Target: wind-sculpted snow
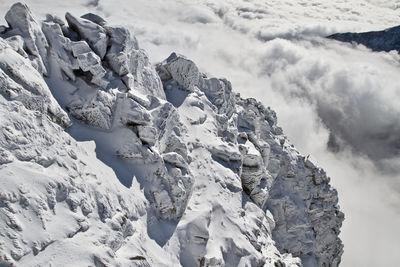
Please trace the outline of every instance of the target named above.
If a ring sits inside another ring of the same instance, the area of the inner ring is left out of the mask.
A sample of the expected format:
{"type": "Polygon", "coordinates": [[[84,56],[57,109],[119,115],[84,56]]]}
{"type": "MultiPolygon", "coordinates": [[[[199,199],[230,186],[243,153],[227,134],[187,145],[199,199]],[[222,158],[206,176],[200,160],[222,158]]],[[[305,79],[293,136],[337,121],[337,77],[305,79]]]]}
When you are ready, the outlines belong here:
{"type": "Polygon", "coordinates": [[[174,53],[154,68],[132,34],[124,27],[108,25],[99,15],[87,14],[79,18],[66,14],[67,25],[62,19],[50,15],[39,25],[24,4],[15,4],[8,13],[29,20],[7,19],[10,25],[0,36],[0,111],[2,115],[0,141],[0,265],[10,265],[143,266],[338,266],[343,248],[338,236],[343,216],[337,205],[337,192],[331,188],[327,175],[295,150],[278,126],[275,112],[253,99],[244,99],[233,92],[230,82],[224,79],[208,78],[191,60],[174,53]],[[39,58],[48,71],[38,67],[39,58]]]}
{"type": "Polygon", "coordinates": [[[70,121],[67,115],[59,106],[39,72],[31,65],[31,61],[18,53],[17,49],[8,43],[9,38],[5,39],[0,38],[0,86],[1,84],[0,91],[3,96],[11,100],[17,100],[23,103],[26,108],[39,111],[44,115],[49,116],[51,120],[65,127],[69,125],[70,121]]]}

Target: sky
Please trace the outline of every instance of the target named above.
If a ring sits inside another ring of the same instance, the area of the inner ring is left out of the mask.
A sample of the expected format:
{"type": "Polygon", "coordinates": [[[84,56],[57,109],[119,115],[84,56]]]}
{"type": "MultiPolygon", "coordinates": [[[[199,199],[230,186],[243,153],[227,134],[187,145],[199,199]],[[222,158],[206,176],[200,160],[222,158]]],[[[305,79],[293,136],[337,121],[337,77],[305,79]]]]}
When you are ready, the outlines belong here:
{"type": "MultiPolygon", "coordinates": [[[[244,97],[254,97],[277,112],[279,125],[283,127],[284,132],[302,154],[309,155],[313,161],[326,170],[339,194],[340,205],[346,216],[341,235],[345,248],[341,266],[397,266],[400,259],[398,252],[400,246],[400,160],[395,146],[399,144],[400,128],[400,86],[398,82],[400,71],[400,56],[396,53],[374,53],[363,46],[336,42],[323,37],[338,32],[380,30],[400,24],[400,0],[334,0],[330,1],[292,0],[281,1],[241,0],[214,1],[208,0],[181,1],[163,0],[112,0],[75,0],[69,1],[31,0],[26,2],[38,18],[44,18],[46,13],[56,14],[62,18],[67,10],[76,16],[91,12],[99,14],[112,24],[119,24],[129,27],[137,38],[141,47],[147,51],[152,62],[157,63],[168,57],[170,53],[177,52],[191,59],[209,76],[224,77],[232,82],[233,89],[244,97]]],[[[2,0],[0,4],[0,24],[4,22],[4,14],[14,1],[2,0]]]]}

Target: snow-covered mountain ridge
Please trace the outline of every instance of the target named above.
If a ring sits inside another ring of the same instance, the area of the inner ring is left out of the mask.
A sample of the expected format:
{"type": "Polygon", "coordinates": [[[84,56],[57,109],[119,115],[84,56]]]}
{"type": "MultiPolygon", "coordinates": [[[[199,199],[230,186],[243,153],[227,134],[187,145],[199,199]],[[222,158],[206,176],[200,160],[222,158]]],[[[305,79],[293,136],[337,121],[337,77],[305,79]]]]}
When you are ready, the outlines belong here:
{"type": "Polygon", "coordinates": [[[395,27],[390,28],[380,31],[374,31],[358,33],[346,32],[348,33],[338,33],[328,36],[328,38],[333,39],[344,42],[353,42],[364,45],[374,51],[384,51],[388,52],[394,50],[400,53],[400,25],[395,27]]]}
{"type": "Polygon", "coordinates": [[[229,80],[205,77],[192,61],[174,53],[154,68],[134,37],[125,28],[109,25],[101,18],[91,13],[78,18],[66,13],[66,21],[49,15],[44,22],[38,23],[25,5],[16,3],[5,16],[10,27],[0,27],[1,122],[0,152],[0,264],[23,266],[63,265],[130,266],[338,266],[343,247],[338,236],[343,216],[337,205],[337,191],[331,188],[326,173],[296,151],[278,127],[275,112],[253,99],[244,99],[233,92],[229,80]]]}

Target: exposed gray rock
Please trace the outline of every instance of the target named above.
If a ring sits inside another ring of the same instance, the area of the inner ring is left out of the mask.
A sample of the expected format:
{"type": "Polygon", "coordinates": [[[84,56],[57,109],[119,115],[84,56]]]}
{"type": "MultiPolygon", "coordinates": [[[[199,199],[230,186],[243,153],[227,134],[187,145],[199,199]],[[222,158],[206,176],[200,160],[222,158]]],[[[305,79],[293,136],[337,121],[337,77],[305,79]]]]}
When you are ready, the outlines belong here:
{"type": "Polygon", "coordinates": [[[3,25],[0,25],[0,34],[3,34],[7,31],[7,27],[3,25]]]}

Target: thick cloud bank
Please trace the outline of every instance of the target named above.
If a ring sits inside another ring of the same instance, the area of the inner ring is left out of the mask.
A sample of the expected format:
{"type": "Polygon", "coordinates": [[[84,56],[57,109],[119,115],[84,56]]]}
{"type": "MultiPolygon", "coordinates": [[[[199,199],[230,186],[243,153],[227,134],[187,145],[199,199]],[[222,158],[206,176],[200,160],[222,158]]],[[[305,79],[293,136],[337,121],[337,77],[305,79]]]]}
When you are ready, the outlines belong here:
{"type": "MultiPolygon", "coordinates": [[[[141,44],[149,53],[153,62],[161,61],[173,51],[183,54],[196,62],[203,71],[231,80],[234,89],[246,97],[255,97],[277,111],[279,123],[291,140],[302,153],[308,155],[327,171],[338,190],[341,207],[347,215],[341,232],[345,248],[341,266],[399,266],[400,230],[400,176],[399,165],[400,107],[397,103],[400,96],[399,76],[400,72],[400,56],[395,53],[374,53],[364,47],[328,40],[322,37],[338,32],[358,32],[385,29],[399,24],[400,0],[387,0],[319,1],[311,0],[293,1],[235,0],[219,1],[203,0],[187,1],[160,0],[108,1],[104,0],[96,1],[75,0],[62,3],[47,0],[27,1],[35,13],[44,17],[47,12],[63,16],[66,9],[75,14],[83,14],[90,11],[103,16],[111,23],[124,24],[134,31],[141,44]]],[[[0,2],[1,10],[7,10],[14,1],[6,0],[0,2]]]]}
{"type": "Polygon", "coordinates": [[[334,151],[342,150],[344,145],[350,145],[355,152],[366,155],[378,163],[382,160],[398,157],[400,153],[400,108],[398,101],[400,94],[400,85],[395,82],[400,71],[399,54],[373,53],[361,47],[357,49],[330,41],[323,40],[294,42],[276,39],[266,43],[266,50],[260,61],[260,75],[268,75],[272,81],[273,87],[291,98],[302,98],[311,104],[326,127],[330,130],[329,147],[334,151]]]}

